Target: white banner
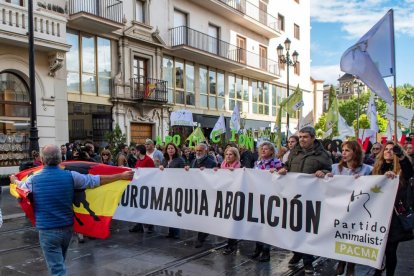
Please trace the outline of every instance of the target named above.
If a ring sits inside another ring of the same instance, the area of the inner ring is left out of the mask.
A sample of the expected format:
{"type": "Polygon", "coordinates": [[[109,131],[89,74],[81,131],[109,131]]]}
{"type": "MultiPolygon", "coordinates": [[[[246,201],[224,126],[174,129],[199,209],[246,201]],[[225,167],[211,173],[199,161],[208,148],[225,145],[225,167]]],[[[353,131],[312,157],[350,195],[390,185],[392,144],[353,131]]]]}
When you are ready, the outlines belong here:
{"type": "Polygon", "coordinates": [[[170,119],[171,123],[171,126],[179,125],[180,126],[188,126],[193,127],[194,125],[193,120],[193,116],[191,111],[185,110],[180,110],[172,112],[171,113],[170,119]]]}
{"type": "Polygon", "coordinates": [[[159,225],[205,232],[229,238],[259,241],[286,249],[380,268],[382,263],[393,204],[398,185],[398,179],[390,180],[383,176],[363,176],[356,179],[351,176],[335,176],[331,178],[321,179],[307,174],[289,173],[283,176],[267,171],[248,169],[225,170],[173,169],[138,169],[132,182],[125,191],[114,217],[116,219],[159,225]]]}

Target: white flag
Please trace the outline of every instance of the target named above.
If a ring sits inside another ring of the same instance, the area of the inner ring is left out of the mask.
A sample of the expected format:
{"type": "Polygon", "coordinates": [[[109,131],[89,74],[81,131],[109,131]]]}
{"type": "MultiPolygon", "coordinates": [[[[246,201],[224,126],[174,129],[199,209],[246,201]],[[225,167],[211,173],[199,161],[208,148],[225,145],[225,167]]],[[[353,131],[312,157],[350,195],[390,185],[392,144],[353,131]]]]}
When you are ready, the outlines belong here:
{"type": "Polygon", "coordinates": [[[384,77],[395,75],[394,44],[394,34],[393,11],[392,9],[376,24],[355,44],[346,50],[341,58],[340,65],[342,71],[356,76],[368,86],[371,90],[388,103],[391,104],[393,100],[389,90],[383,78],[384,77]]]}
{"type": "Polygon", "coordinates": [[[172,126],[176,125],[183,126],[189,126],[193,127],[193,116],[191,111],[185,110],[180,110],[172,112],[171,113],[170,119],[171,125],[172,126]]]}
{"type": "Polygon", "coordinates": [[[299,124],[299,130],[307,126],[309,126],[313,127],[314,125],[313,115],[313,111],[311,111],[303,118],[301,117],[299,124]]]}
{"type": "Polygon", "coordinates": [[[331,128],[326,131],[325,132],[323,135],[322,139],[324,139],[328,137],[332,134],[333,130],[333,128],[331,128]]]}
{"type": "Polygon", "coordinates": [[[231,130],[235,130],[237,133],[240,129],[240,114],[238,104],[236,103],[231,117],[230,120],[230,128],[231,130]]]}
{"type": "Polygon", "coordinates": [[[367,114],[370,121],[370,129],[376,131],[374,132],[379,132],[379,129],[377,121],[377,114],[376,107],[375,103],[374,94],[371,93],[370,100],[369,99],[367,114]]]}
{"type": "MultiPolygon", "coordinates": [[[[386,131],[387,140],[392,140],[394,135],[394,121],[393,119],[389,119],[389,120],[386,131]]],[[[397,140],[401,139],[402,133],[401,129],[397,126],[397,140]]]]}
{"type": "Polygon", "coordinates": [[[339,136],[343,139],[347,137],[348,136],[355,136],[355,131],[353,127],[349,126],[344,118],[339,114],[338,123],[338,130],[339,136]]]}
{"type": "MultiPolygon", "coordinates": [[[[399,122],[403,124],[406,128],[410,128],[411,126],[411,121],[414,115],[414,110],[404,107],[400,105],[397,105],[397,122],[399,122]]],[[[393,120],[394,122],[394,107],[390,105],[387,105],[387,110],[385,115],[389,120],[393,120]]]]}
{"type": "Polygon", "coordinates": [[[213,138],[213,132],[214,132],[216,136],[220,135],[226,132],[226,130],[224,116],[222,113],[221,115],[217,121],[211,133],[210,134],[210,138],[213,138]]]}

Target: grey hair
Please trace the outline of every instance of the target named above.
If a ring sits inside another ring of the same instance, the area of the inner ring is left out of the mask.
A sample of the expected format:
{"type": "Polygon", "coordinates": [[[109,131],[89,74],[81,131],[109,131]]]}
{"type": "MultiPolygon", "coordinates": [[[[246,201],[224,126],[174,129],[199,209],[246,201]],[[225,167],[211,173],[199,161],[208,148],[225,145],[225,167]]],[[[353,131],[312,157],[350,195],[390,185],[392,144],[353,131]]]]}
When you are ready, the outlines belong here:
{"type": "Polygon", "coordinates": [[[47,145],[42,149],[41,154],[42,160],[45,165],[51,166],[55,166],[59,165],[62,161],[61,151],[59,147],[55,145],[47,145]]]}
{"type": "Polygon", "coordinates": [[[195,146],[202,146],[205,151],[209,150],[208,149],[208,148],[207,144],[204,143],[200,143],[195,146]]]}
{"type": "MultiPolygon", "coordinates": [[[[271,142],[266,141],[262,142],[259,146],[259,151],[263,146],[267,146],[271,151],[272,149],[273,153],[272,157],[275,157],[276,155],[276,149],[274,145],[271,142]]],[[[259,156],[259,160],[261,159],[259,156]]]]}
{"type": "Polygon", "coordinates": [[[301,128],[299,132],[302,133],[309,133],[311,137],[312,138],[313,138],[317,135],[316,134],[315,128],[314,128],[310,126],[305,126],[307,127],[303,127],[302,130],[301,128]]]}

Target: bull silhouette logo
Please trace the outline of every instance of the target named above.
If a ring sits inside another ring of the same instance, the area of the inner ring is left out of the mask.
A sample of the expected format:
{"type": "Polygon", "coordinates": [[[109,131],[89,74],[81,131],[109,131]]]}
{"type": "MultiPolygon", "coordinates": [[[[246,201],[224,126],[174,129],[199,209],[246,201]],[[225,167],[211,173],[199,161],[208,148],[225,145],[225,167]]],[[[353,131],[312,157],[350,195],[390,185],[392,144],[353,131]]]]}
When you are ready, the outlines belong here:
{"type": "MultiPolygon", "coordinates": [[[[79,190],[75,189],[73,201],[73,205],[74,205],[78,208],[80,208],[81,204],[83,205],[84,209],[86,209],[91,216],[93,217],[94,221],[100,221],[100,219],[91,208],[90,209],[89,203],[86,198],[86,194],[85,189],[83,189],[79,190]]],[[[79,225],[83,226],[84,224],[81,220],[81,219],[76,216],[76,212],[75,214],[75,218],[79,225]]]]}
{"type": "Polygon", "coordinates": [[[370,197],[369,193],[363,193],[362,190],[357,194],[353,189],[351,196],[350,195],[350,200],[347,207],[347,211],[349,214],[351,204],[359,202],[363,202],[362,204],[363,208],[365,209],[368,214],[370,218],[372,217],[370,212],[366,206],[366,205],[370,199],[370,197]],[[363,203],[364,198],[365,200],[363,203]]]}

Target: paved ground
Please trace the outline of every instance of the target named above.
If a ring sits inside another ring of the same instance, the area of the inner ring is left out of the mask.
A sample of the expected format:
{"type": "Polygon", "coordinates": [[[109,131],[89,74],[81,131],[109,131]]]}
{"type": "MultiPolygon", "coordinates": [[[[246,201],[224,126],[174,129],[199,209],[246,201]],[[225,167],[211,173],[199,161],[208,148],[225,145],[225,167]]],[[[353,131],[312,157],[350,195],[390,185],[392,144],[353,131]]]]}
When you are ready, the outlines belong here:
{"type": "MultiPolygon", "coordinates": [[[[208,275],[304,275],[301,265],[292,269],[286,265],[292,253],[275,248],[271,252],[271,261],[267,263],[259,263],[248,258],[254,247],[254,242],[240,242],[237,254],[226,256],[222,254],[226,239],[214,236],[209,236],[204,247],[197,249],[193,247],[196,233],[189,231],[183,231],[180,240],[166,239],[167,229],[163,227],[156,227],[155,233],[128,233],[129,223],[118,221],[113,221],[112,228],[112,236],[106,240],[90,240],[86,239],[86,243],[81,244],[74,238],[70,247],[67,258],[67,264],[69,275],[169,275],[174,276],[197,275],[201,276],[208,275]]],[[[12,276],[17,275],[47,275],[46,266],[38,243],[37,232],[23,216],[15,200],[10,197],[7,190],[3,190],[0,200],[0,204],[6,222],[0,230],[0,275],[12,276]]],[[[405,242],[398,251],[401,257],[396,275],[414,275],[414,242],[405,242]]],[[[317,266],[314,275],[334,275],[336,261],[324,259],[319,259],[313,263],[317,266]]],[[[368,267],[356,266],[357,275],[372,275],[373,270],[368,267]]]]}

